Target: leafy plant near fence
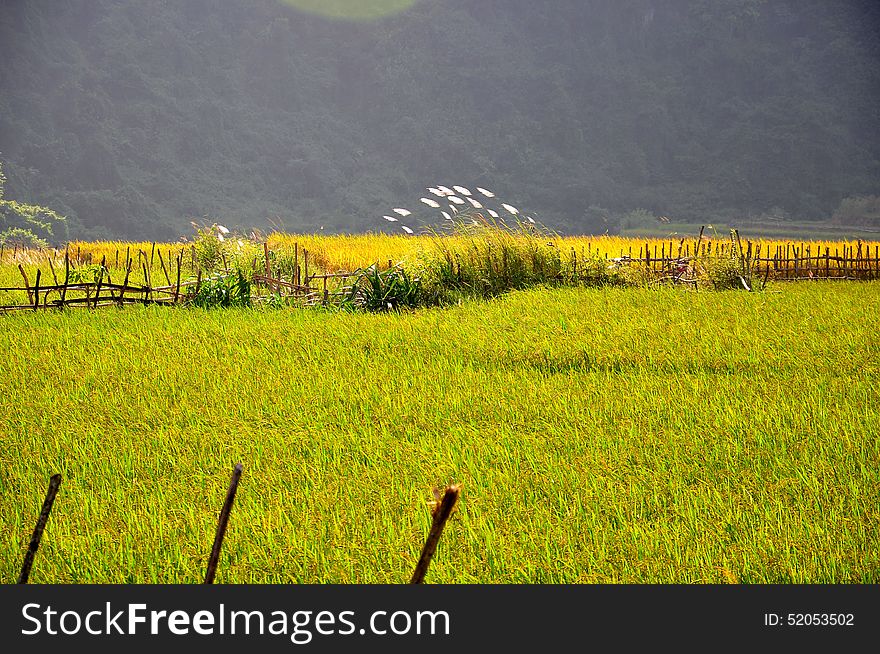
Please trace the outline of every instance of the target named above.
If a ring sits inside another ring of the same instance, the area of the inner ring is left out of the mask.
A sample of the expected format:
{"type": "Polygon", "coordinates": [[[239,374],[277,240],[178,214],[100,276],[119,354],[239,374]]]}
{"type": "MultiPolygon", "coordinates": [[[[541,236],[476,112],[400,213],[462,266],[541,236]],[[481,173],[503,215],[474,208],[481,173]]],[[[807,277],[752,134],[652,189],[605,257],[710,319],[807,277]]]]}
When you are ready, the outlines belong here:
{"type": "Polygon", "coordinates": [[[106,279],[109,272],[108,268],[99,264],[83,264],[76,267],[70,267],[68,273],[68,279],[69,283],[94,283],[99,281],[99,279],[106,279]]]}
{"type": "Polygon", "coordinates": [[[217,274],[202,280],[190,301],[192,305],[204,308],[214,308],[247,307],[251,306],[251,283],[237,270],[231,273],[217,274]]]}
{"type": "Polygon", "coordinates": [[[400,266],[382,272],[376,264],[354,272],[354,280],[343,297],[342,307],[372,311],[381,311],[398,310],[402,308],[414,308],[424,304],[426,299],[421,280],[417,277],[412,277],[400,266]]]}

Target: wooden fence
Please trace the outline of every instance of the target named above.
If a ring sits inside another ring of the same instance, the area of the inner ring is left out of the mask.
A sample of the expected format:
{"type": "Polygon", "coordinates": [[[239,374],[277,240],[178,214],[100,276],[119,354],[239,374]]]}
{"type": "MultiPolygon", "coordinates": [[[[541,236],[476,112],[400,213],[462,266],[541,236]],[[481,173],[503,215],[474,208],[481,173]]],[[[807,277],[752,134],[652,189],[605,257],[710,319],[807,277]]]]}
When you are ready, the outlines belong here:
{"type": "MultiPolygon", "coordinates": [[[[9,303],[0,302],[0,313],[25,310],[73,308],[94,308],[135,304],[152,304],[171,305],[185,302],[198,295],[201,286],[208,278],[199,267],[194,246],[189,257],[181,249],[175,258],[170,249],[166,257],[154,246],[150,255],[140,249],[133,258],[129,247],[124,250],[121,269],[117,270],[116,277],[123,276],[121,283],[113,278],[105,255],[96,266],[90,253],[63,251],[63,272],[56,269],[57,251],[11,249],[1,254],[11,255],[23,281],[23,286],[0,287],[0,299],[5,294],[28,300],[9,303]],[[166,284],[153,286],[154,264],[157,259],[166,284]],[[29,277],[23,264],[38,265],[33,281],[29,277]],[[82,271],[88,267],[95,281],[81,281],[82,271]],[[130,278],[133,271],[137,271],[144,281],[136,284],[130,278]],[[43,272],[42,264],[47,265],[48,273],[43,272]]],[[[259,302],[271,294],[286,302],[306,306],[329,303],[345,294],[345,282],[356,274],[343,271],[332,273],[309,273],[310,252],[295,245],[295,264],[287,279],[283,279],[280,270],[272,270],[269,246],[264,243],[266,264],[262,274],[254,274],[250,281],[256,292],[254,299],[259,302]]],[[[230,274],[230,267],[224,255],[221,262],[221,274],[230,274]]],[[[120,252],[117,248],[115,255],[115,266],[119,268],[120,252]]],[[[312,255],[312,269],[316,268],[312,255]]]]}
{"type": "Polygon", "coordinates": [[[672,241],[651,247],[647,242],[641,246],[636,254],[632,246],[613,261],[638,267],[656,275],[672,274],[686,266],[693,266],[699,262],[717,261],[736,257],[745,268],[757,277],[779,281],[812,280],[871,280],[880,279],[880,246],[875,244],[873,248],[859,241],[852,245],[831,248],[805,243],[797,244],[791,243],[776,245],[771,248],[748,240],[737,243],[682,239],[676,243],[672,241]]]}
{"type": "MultiPolygon", "coordinates": [[[[130,248],[117,248],[113,258],[116,280],[112,277],[106,256],[95,266],[90,252],[63,250],[63,271],[55,270],[60,251],[0,248],[0,262],[11,255],[24,282],[23,286],[0,287],[0,312],[74,307],[91,308],[137,304],[174,305],[197,296],[205,278],[198,265],[195,247],[167,249],[165,255],[154,243],[149,254],[140,248],[133,258],[130,248]],[[32,282],[22,263],[38,266],[32,282]],[[82,269],[91,266],[94,280],[83,281],[82,269]],[[160,272],[165,283],[153,284],[152,277],[160,272]],[[130,280],[133,270],[144,280],[139,284],[130,280]],[[2,303],[3,293],[18,298],[13,302],[2,303]],[[159,270],[153,266],[158,259],[159,270]]],[[[701,237],[643,245],[630,247],[612,259],[606,251],[601,255],[615,266],[626,266],[640,270],[656,280],[696,285],[700,267],[721,261],[735,261],[741,269],[764,281],[827,280],[880,280],[880,245],[858,242],[834,247],[808,243],[768,245],[738,238],[722,241],[705,240],[701,237]]],[[[259,302],[273,296],[287,303],[305,306],[331,303],[349,293],[349,282],[357,273],[320,271],[309,251],[294,244],[292,267],[288,264],[286,279],[280,270],[272,267],[273,254],[264,242],[264,268],[250,280],[255,290],[254,300],[259,302]]],[[[598,255],[589,241],[579,252],[572,248],[565,263],[572,281],[590,272],[582,263],[598,255]]],[[[223,254],[222,269],[227,275],[231,268],[223,254]]]]}

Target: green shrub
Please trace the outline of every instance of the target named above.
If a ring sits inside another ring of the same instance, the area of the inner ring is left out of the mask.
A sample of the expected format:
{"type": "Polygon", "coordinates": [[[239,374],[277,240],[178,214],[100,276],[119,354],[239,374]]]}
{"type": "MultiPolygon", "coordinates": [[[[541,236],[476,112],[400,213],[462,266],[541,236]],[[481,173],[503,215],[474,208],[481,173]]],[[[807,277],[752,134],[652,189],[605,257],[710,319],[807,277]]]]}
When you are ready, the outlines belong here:
{"type": "Polygon", "coordinates": [[[68,282],[73,284],[78,283],[96,283],[101,279],[107,279],[109,272],[107,268],[98,264],[85,264],[74,267],[70,266],[68,274],[68,282]]]}
{"type": "Polygon", "coordinates": [[[189,301],[192,305],[203,308],[251,307],[251,284],[238,270],[228,274],[218,274],[202,280],[197,291],[189,301]]]}
{"type": "MultiPolygon", "coordinates": [[[[238,272],[248,281],[253,281],[254,274],[265,274],[265,254],[263,246],[251,240],[238,238],[229,238],[222,242],[223,247],[221,257],[225,254],[227,264],[230,270],[238,272]]],[[[276,253],[270,251],[270,261],[276,253]]]]}
{"type": "Polygon", "coordinates": [[[220,263],[222,259],[224,251],[223,244],[223,234],[216,223],[209,226],[204,226],[200,228],[194,223],[192,223],[196,230],[196,235],[194,241],[197,265],[199,269],[209,273],[214,271],[220,263]]]}

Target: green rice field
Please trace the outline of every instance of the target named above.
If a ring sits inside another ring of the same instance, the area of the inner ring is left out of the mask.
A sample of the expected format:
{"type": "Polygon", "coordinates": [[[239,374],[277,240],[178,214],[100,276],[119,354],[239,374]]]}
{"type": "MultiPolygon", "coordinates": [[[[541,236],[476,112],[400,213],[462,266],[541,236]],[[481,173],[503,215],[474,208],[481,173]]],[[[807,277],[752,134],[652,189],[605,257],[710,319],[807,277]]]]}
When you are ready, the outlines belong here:
{"type": "Polygon", "coordinates": [[[210,310],[149,306],[0,315],[0,574],[6,583],[15,581],[52,473],[64,477],[31,574],[31,583],[200,583],[234,463],[245,466],[217,569],[217,583],[404,583],[410,578],[429,527],[431,487],[460,481],[463,491],[426,578],[431,583],[879,583],[880,567],[880,282],[771,284],[765,292],[689,292],[674,288],[534,289],[446,308],[381,315],[287,308],[210,310]]]}

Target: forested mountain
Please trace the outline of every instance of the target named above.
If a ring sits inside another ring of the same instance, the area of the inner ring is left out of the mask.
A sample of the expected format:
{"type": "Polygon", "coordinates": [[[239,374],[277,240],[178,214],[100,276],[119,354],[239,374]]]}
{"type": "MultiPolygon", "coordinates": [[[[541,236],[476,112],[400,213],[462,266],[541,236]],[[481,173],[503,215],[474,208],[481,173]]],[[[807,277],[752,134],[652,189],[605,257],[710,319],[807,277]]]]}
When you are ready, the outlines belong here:
{"type": "Polygon", "coordinates": [[[382,212],[417,201],[426,186],[439,183],[485,186],[565,232],[601,232],[614,227],[614,216],[638,208],[679,220],[708,221],[775,213],[801,220],[827,220],[845,197],[880,193],[880,3],[870,0],[420,0],[401,13],[372,21],[334,20],[308,13],[276,0],[4,0],[0,6],[0,156],[7,178],[6,197],[41,204],[67,216],[70,237],[170,239],[191,231],[190,220],[293,230],[357,231],[383,229],[382,212]]]}

